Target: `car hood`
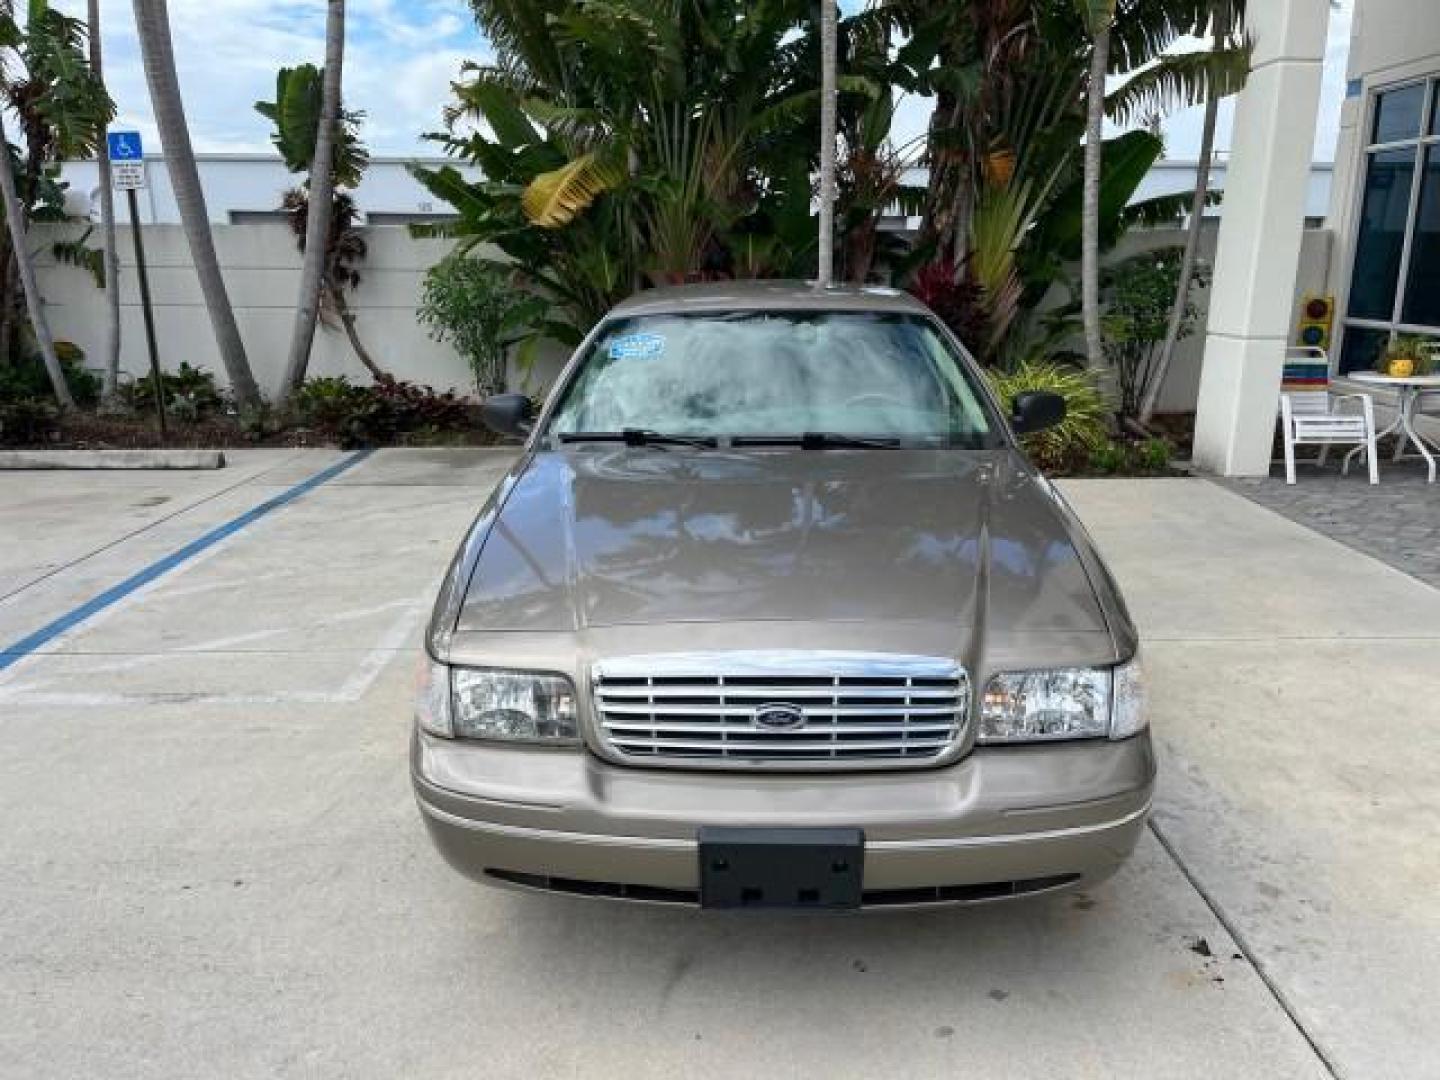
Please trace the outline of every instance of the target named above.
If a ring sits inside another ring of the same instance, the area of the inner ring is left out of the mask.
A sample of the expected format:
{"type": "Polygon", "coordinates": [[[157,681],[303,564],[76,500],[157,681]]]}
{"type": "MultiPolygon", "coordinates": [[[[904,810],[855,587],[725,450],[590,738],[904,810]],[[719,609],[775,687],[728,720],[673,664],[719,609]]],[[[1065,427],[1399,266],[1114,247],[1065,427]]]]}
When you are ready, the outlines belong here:
{"type": "Polygon", "coordinates": [[[754,449],[735,451],[593,445],[537,452],[523,461],[479,522],[468,546],[474,566],[456,565],[455,574],[468,574],[453,629],[459,632],[566,631],[633,625],[794,622],[827,623],[922,621],[1009,631],[1105,632],[1108,625],[1093,582],[1099,564],[1058,496],[1008,449],[980,452],[945,449],[848,450],[754,449]]]}

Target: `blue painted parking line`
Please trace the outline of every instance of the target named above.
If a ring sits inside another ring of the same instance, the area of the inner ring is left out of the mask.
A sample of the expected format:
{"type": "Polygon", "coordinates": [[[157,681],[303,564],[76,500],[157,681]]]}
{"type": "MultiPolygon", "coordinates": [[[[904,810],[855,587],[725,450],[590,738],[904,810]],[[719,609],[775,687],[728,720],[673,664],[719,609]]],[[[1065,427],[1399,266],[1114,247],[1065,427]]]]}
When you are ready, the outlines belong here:
{"type": "Polygon", "coordinates": [[[361,450],[214,529],[149,565],[88,601],[74,608],[38,630],[0,650],[0,672],[4,670],[105,609],[275,510],[290,503],[360,463],[370,455],[371,450],[361,450]]]}

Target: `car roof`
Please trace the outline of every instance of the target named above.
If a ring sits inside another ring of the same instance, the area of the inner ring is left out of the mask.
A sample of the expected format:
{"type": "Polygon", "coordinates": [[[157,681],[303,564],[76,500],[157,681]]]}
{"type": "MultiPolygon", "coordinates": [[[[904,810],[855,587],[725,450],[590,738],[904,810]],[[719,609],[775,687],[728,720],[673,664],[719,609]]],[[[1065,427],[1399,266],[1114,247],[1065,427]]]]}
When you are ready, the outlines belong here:
{"type": "Polygon", "coordinates": [[[621,302],[610,314],[615,317],[663,314],[691,314],[751,310],[893,312],[926,315],[929,310],[916,299],[901,290],[876,286],[843,285],[820,288],[810,282],[781,280],[742,280],[660,288],[640,292],[621,302]]]}

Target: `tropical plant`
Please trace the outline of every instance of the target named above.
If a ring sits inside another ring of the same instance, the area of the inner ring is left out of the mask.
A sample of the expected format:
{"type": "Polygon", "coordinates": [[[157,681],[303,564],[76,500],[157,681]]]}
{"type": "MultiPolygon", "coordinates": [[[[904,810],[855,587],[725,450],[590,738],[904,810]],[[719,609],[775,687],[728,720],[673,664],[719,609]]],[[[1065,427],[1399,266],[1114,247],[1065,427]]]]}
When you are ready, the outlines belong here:
{"type": "MultiPolygon", "coordinates": [[[[161,372],[160,383],[166,409],[175,418],[189,423],[224,412],[226,405],[225,396],[218,387],[213,373],[183,361],[175,371],[161,372]]],[[[120,388],[120,395],[129,408],[138,412],[152,407],[156,399],[154,374],[148,374],[120,388]]]]}
{"type": "Polygon", "coordinates": [[[57,435],[60,429],[60,411],[53,402],[39,397],[7,399],[0,395],[0,444],[26,445],[46,442],[57,435]]]}
{"type": "MultiPolygon", "coordinates": [[[[307,64],[278,71],[275,102],[255,102],[256,111],[273,122],[272,140],[291,173],[308,173],[306,184],[285,192],[281,204],[303,257],[301,294],[289,357],[278,395],[283,402],[305,380],[316,321],[340,325],[358,359],[375,378],[385,375],[359,337],[348,296],[360,283],[359,267],[369,250],[358,222],[358,212],[352,195],[346,189],[358,186],[370,157],[358,134],[363,114],[339,108],[337,124],[323,126],[326,88],[331,81],[326,70],[307,64]],[[334,127],[327,152],[329,167],[325,180],[330,195],[319,204],[328,208],[325,231],[321,231],[311,210],[315,197],[315,157],[319,156],[320,131],[334,127]],[[311,318],[305,299],[308,295],[307,276],[318,262],[319,288],[315,318],[311,318]],[[315,246],[321,236],[326,237],[323,245],[315,246]]],[[[328,51],[337,47],[327,40],[328,51]]]]}
{"type": "Polygon", "coordinates": [[[980,287],[972,281],[957,279],[955,267],[937,260],[921,268],[914,276],[909,286],[909,291],[932,310],[972,353],[977,352],[980,343],[987,339],[989,322],[980,287]]]}
{"type": "Polygon", "coordinates": [[[364,395],[364,388],[355,386],[344,376],[308,378],[287,402],[291,411],[303,424],[328,432],[339,432],[364,395]]]}
{"type": "MultiPolygon", "coordinates": [[[[1178,285],[1184,257],[1182,248],[1164,248],[1134,256],[1107,269],[1103,279],[1107,310],[1102,320],[1106,357],[1115,374],[1120,417],[1135,419],[1144,399],[1159,375],[1158,354],[1165,340],[1170,316],[1170,302],[1178,285]]],[[[1198,308],[1187,291],[1187,304],[1178,337],[1182,339],[1193,331],[1198,315],[1198,308]]],[[[1208,275],[1201,269],[1192,274],[1191,287],[1208,285],[1208,275]]]]}
{"type": "Polygon", "coordinates": [[[1105,81],[1090,78],[1101,57],[1089,46],[1091,29],[1107,27],[1105,69],[1118,84],[1103,97],[1104,115],[1121,124],[1202,100],[1212,87],[1234,87],[1243,74],[1244,58],[1233,50],[1213,54],[1171,54],[1182,34],[1204,28],[1200,0],[985,0],[939,5],[923,0],[883,0],[862,18],[885,23],[901,35],[888,76],[891,86],[933,95],[935,104],[921,161],[929,169],[929,191],[920,233],[921,262],[932,257],[955,266],[956,278],[975,285],[990,326],[975,350],[990,362],[1009,363],[1033,351],[1034,311],[1049,287],[1064,280],[1069,260],[1092,261],[1131,224],[1178,220],[1191,200],[1169,196],[1129,206],[1141,179],[1164,149],[1155,133],[1139,129],[1087,145],[1085,137],[1096,100],[1089,87],[1104,91],[1105,81]],[[1085,172],[1086,157],[1099,158],[1104,167],[1085,172]]]}
{"type": "Polygon", "coordinates": [[[327,0],[325,65],[318,75],[311,65],[279,72],[276,103],[257,103],[257,109],[274,120],[278,128],[275,141],[293,172],[301,159],[309,173],[305,186],[307,198],[306,228],[301,241],[303,259],[295,317],[288,357],[277,397],[282,402],[303,382],[311,353],[325,285],[338,173],[347,167],[337,147],[347,143],[354,149],[353,118],[345,116],[341,103],[345,8],[344,0],[327,0]],[[318,81],[318,95],[313,91],[318,81]]]}
{"type": "MultiPolygon", "coordinates": [[[[1190,208],[1185,248],[1165,340],[1162,345],[1154,378],[1142,401],[1137,422],[1143,426],[1151,422],[1179,340],[1189,303],[1189,294],[1204,224],[1204,211],[1210,200],[1210,179],[1220,101],[1226,88],[1216,80],[1206,93],[1195,191],[1190,208]]],[[[1237,63],[1234,54],[1243,53],[1245,68],[1249,67],[1248,44],[1241,33],[1245,10],[1245,0],[1210,0],[1211,57],[1222,58],[1229,55],[1232,67],[1237,63]]]]}
{"type": "MultiPolygon", "coordinates": [[[[353,352],[373,378],[387,375],[375,360],[359,335],[356,316],[348,298],[362,281],[359,268],[368,255],[368,243],[358,221],[358,212],[353,197],[348,192],[338,191],[333,195],[329,234],[322,271],[322,289],[320,305],[320,321],[327,326],[337,325],[345,334],[353,352]]],[[[285,193],[282,203],[298,245],[305,250],[310,200],[304,189],[296,188],[285,193]]]]}
{"type": "MultiPolygon", "coordinates": [[[[0,402],[12,402],[53,396],[52,384],[43,360],[37,355],[15,358],[12,363],[0,367],[0,402]]],[[[76,404],[82,408],[96,405],[100,397],[100,382],[95,375],[84,367],[84,354],[70,342],[56,341],[56,354],[68,388],[76,404]]]]}
{"type": "Polygon", "coordinates": [[[1073,470],[1083,467],[1090,457],[1108,443],[1107,405],[1091,373],[1080,367],[1049,361],[1021,362],[1008,372],[992,370],[988,372],[996,394],[1007,407],[1019,394],[1027,392],[1048,392],[1061,396],[1066,401],[1066,415],[1061,423],[1047,430],[1026,435],[1021,438],[1022,447],[1036,466],[1049,472],[1073,470]]]}
{"type": "MultiPolygon", "coordinates": [[[[11,0],[0,0],[0,85],[6,105],[16,116],[25,153],[18,170],[10,166],[14,159],[0,109],[0,146],[5,147],[7,160],[0,164],[0,195],[3,199],[9,243],[0,307],[9,322],[9,266],[13,258],[23,292],[31,329],[60,407],[69,409],[75,403],[64,377],[38,287],[32,254],[28,245],[28,220],[47,199],[43,177],[53,186],[55,164],[63,158],[88,156],[97,149],[97,134],[113,115],[114,107],[98,78],[90,70],[85,49],[86,24],[49,7],[43,0],[31,0],[24,29],[18,25],[11,0]]],[[[9,350],[10,331],[0,336],[9,350]]]]}
{"type": "Polygon", "coordinates": [[[506,389],[506,360],[511,347],[535,339],[534,327],[542,323],[546,304],[542,299],[516,285],[514,272],[507,272],[491,262],[456,253],[442,260],[426,274],[418,319],[430,327],[433,339],[451,342],[471,368],[477,395],[484,397],[506,389]]]}
{"type": "Polygon", "coordinates": [[[99,289],[105,289],[107,282],[107,258],[104,249],[91,248],[87,243],[94,231],[94,226],[87,226],[78,237],[54,241],[51,246],[51,253],[57,263],[76,267],[85,271],[99,289]]]}
{"type": "MultiPolygon", "coordinates": [[[[526,286],[553,301],[572,341],[620,298],[642,285],[761,273],[814,273],[817,244],[800,240],[797,218],[809,216],[810,174],[817,161],[816,122],[819,114],[817,9],[807,0],[723,0],[701,5],[672,0],[577,3],[572,0],[472,0],[477,19],[496,52],[493,64],[468,66],[441,140],[450,152],[480,168],[485,179],[468,184],[455,169],[416,170],[432,192],[455,207],[460,220],[434,231],[461,237],[465,248],[492,243],[514,262],[526,286]]],[[[836,77],[844,98],[873,92],[870,82],[847,73],[836,77]]]]}
{"type": "Polygon", "coordinates": [[[340,417],[333,432],[345,446],[367,446],[408,440],[418,436],[431,437],[444,432],[471,429],[469,407],[465,399],[451,391],[437,392],[431,388],[385,376],[366,387],[353,387],[346,403],[349,407],[340,417]]]}
{"type": "Polygon", "coordinates": [[[901,274],[915,261],[897,232],[881,230],[882,219],[897,212],[908,217],[922,214],[926,203],[927,188],[909,182],[911,166],[924,136],[898,143],[892,136],[895,119],[905,94],[888,90],[893,69],[891,37],[883,26],[876,29],[863,25],[846,27],[846,60],[852,69],[882,89],[870,96],[850,95],[837,110],[841,149],[837,169],[838,277],[854,283],[868,282],[883,270],[901,274]]]}
{"type": "Polygon", "coordinates": [[[218,263],[205,201],[180,94],[165,0],[133,0],[137,31],[155,120],[182,224],[224,368],[238,405],[245,411],[256,408],[262,403],[218,263]]]}

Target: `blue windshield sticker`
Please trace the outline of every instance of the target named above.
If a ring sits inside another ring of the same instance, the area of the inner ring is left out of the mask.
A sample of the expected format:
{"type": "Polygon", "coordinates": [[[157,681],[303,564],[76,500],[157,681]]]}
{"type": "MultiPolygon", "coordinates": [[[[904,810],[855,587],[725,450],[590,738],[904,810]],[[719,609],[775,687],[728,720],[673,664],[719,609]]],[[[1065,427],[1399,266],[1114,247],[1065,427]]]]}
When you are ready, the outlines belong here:
{"type": "Polygon", "coordinates": [[[609,346],[609,358],[620,360],[649,359],[664,354],[666,342],[662,335],[651,333],[635,333],[616,338],[609,346]]]}

